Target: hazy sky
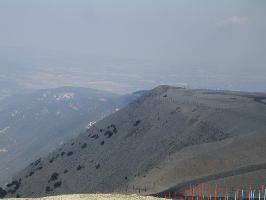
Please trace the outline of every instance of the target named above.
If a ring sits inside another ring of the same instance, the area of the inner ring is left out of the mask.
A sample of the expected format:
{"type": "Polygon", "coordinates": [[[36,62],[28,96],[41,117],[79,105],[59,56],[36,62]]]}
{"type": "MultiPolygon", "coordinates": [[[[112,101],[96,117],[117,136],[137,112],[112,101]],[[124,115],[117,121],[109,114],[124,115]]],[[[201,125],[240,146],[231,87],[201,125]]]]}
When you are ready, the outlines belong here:
{"type": "MultiPolygon", "coordinates": [[[[92,72],[96,72],[103,64],[107,71],[109,66],[113,67],[119,63],[119,69],[124,73],[138,73],[144,78],[153,79],[149,73],[160,76],[164,72],[166,76],[155,80],[154,84],[167,82],[167,77],[171,75],[177,76],[176,82],[185,82],[197,88],[197,82],[181,77],[180,73],[184,73],[186,77],[193,79],[197,78],[197,72],[205,74],[209,72],[218,76],[229,76],[238,79],[239,73],[243,77],[248,76],[261,81],[257,84],[266,83],[266,0],[260,0],[0,0],[0,72],[12,68],[17,68],[29,65],[36,67],[48,65],[52,67],[63,66],[72,63],[92,72]]],[[[227,89],[227,86],[219,82],[221,88],[227,89]]],[[[255,84],[251,88],[258,89],[255,84]]],[[[205,85],[199,84],[199,88],[205,85]]],[[[247,86],[242,85],[243,90],[247,86]]],[[[245,84],[245,80],[241,80],[245,84]]]]}

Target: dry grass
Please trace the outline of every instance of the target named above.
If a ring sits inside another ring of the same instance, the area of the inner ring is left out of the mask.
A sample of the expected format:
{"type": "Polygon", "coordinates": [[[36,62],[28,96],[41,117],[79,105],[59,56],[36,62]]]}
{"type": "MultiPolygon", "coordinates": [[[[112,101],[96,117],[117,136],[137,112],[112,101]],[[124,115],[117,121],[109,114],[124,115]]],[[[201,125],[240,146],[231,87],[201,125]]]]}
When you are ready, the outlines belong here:
{"type": "MultiPolygon", "coordinates": [[[[161,198],[150,197],[146,196],[128,195],[110,194],[84,194],[80,195],[67,195],[57,196],[38,198],[19,198],[22,200],[158,200],[161,198]]],[[[16,200],[10,198],[5,200],[16,200]]]]}

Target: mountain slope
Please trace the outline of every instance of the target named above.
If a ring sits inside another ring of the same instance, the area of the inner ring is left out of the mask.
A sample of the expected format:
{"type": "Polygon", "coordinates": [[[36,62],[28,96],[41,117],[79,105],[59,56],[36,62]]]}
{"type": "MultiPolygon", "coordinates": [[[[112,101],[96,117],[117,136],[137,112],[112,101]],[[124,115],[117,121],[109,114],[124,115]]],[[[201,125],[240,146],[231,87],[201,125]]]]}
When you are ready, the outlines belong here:
{"type": "Polygon", "coordinates": [[[266,136],[266,94],[202,90],[190,90],[166,86],[160,86],[147,93],[123,109],[105,118],[89,129],[44,158],[38,160],[16,175],[13,182],[5,188],[9,196],[42,196],[60,194],[108,192],[153,194],[165,191],[176,191],[181,192],[192,183],[196,184],[200,180],[206,183],[228,184],[232,188],[239,185],[246,186],[250,184],[259,184],[265,182],[266,172],[265,166],[266,160],[265,154],[266,150],[265,140],[266,136]]]}
{"type": "Polygon", "coordinates": [[[131,94],[124,96],[120,96],[107,92],[84,88],[64,87],[62,88],[40,90],[23,94],[12,96],[0,102],[0,183],[4,184],[11,175],[27,166],[33,160],[45,155],[55,149],[61,144],[85,131],[88,122],[101,119],[111,113],[124,106],[139,95],[131,94]]]}

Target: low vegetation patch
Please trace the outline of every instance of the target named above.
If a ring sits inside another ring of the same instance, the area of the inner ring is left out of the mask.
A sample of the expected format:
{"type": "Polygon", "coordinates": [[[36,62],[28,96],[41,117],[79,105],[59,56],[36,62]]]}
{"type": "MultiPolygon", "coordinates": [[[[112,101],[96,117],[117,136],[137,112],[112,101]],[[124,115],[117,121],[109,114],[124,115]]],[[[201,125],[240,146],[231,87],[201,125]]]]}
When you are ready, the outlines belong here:
{"type": "Polygon", "coordinates": [[[54,163],[52,162],[56,159],[53,157],[49,160],[50,163],[54,163]]]}
{"type": "Polygon", "coordinates": [[[112,132],[108,130],[109,131],[107,131],[103,134],[108,138],[110,138],[113,134],[113,132],[112,132]]]}
{"type": "Polygon", "coordinates": [[[80,147],[83,149],[87,147],[87,143],[85,143],[80,147]]]}
{"type": "Polygon", "coordinates": [[[99,135],[97,134],[94,135],[90,138],[97,139],[99,138],[99,135]]]}
{"type": "Polygon", "coordinates": [[[63,182],[59,181],[55,183],[54,184],[54,188],[56,188],[61,187],[62,183],[63,182]]]}
{"type": "Polygon", "coordinates": [[[78,171],[84,168],[84,166],[78,165],[77,169],[78,171]]]}
{"type": "Polygon", "coordinates": [[[94,167],[97,169],[101,168],[100,167],[100,164],[98,164],[94,167]]]}
{"type": "Polygon", "coordinates": [[[49,180],[52,181],[54,181],[58,179],[59,174],[56,172],[54,172],[51,176],[49,180]]]}
{"type": "MultiPolygon", "coordinates": [[[[21,179],[18,180],[20,181],[15,180],[10,183],[9,183],[6,185],[7,189],[7,191],[6,191],[1,188],[0,189],[0,193],[2,193],[2,195],[9,193],[11,194],[15,194],[16,192],[19,188],[21,184],[21,179]]],[[[1,198],[1,194],[0,196],[1,198]]]]}
{"type": "Polygon", "coordinates": [[[35,174],[33,173],[35,172],[31,171],[28,176],[31,176],[35,174]]]}
{"type": "Polygon", "coordinates": [[[33,165],[36,166],[40,164],[41,160],[41,158],[40,158],[34,162],[33,165]]]}
{"type": "Polygon", "coordinates": [[[52,190],[48,185],[45,190],[47,192],[53,191],[52,190]]]}
{"type": "Polygon", "coordinates": [[[141,120],[138,120],[132,125],[137,126],[141,123],[141,120]]]}
{"type": "Polygon", "coordinates": [[[4,198],[7,194],[6,190],[4,190],[4,189],[0,187],[0,198],[4,198]]]}

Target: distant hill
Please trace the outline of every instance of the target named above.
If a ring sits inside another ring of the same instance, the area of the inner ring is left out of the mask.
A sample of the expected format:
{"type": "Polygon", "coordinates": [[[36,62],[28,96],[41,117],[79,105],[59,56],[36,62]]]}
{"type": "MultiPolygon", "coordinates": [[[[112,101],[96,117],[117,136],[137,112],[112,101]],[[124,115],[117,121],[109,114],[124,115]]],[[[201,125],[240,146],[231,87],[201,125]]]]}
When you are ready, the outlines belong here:
{"type": "Polygon", "coordinates": [[[266,181],[266,159],[265,155],[266,149],[266,94],[222,91],[200,90],[192,90],[167,86],[160,86],[146,93],[141,97],[131,103],[126,107],[106,117],[84,132],[69,141],[47,156],[37,160],[16,175],[11,183],[3,187],[9,196],[31,197],[64,194],[101,193],[124,193],[161,194],[166,191],[182,192],[192,184],[200,183],[215,185],[228,185],[228,192],[240,186],[246,188],[250,185],[255,186],[266,181]]]}
{"type": "Polygon", "coordinates": [[[23,89],[16,83],[10,80],[5,80],[5,75],[1,74],[0,75],[0,102],[7,97],[12,95],[20,91],[24,91],[26,89],[23,89]]]}
{"type": "Polygon", "coordinates": [[[0,102],[0,183],[3,184],[16,172],[26,167],[28,163],[39,157],[43,156],[52,151],[61,144],[85,131],[87,126],[90,121],[96,121],[116,111],[130,102],[140,96],[137,94],[129,94],[124,96],[120,96],[107,92],[84,88],[66,87],[61,88],[41,90],[21,94],[8,97],[0,102]]]}

